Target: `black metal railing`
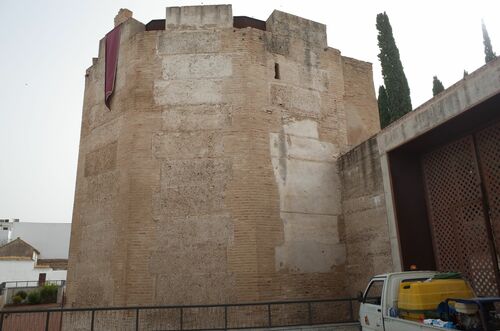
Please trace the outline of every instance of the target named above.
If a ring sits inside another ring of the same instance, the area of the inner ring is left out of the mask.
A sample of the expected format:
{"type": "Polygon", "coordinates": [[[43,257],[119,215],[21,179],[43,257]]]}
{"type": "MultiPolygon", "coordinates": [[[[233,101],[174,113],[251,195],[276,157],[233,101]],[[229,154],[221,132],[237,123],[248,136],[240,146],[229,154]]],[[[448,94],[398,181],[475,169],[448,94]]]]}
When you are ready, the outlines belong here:
{"type": "Polygon", "coordinates": [[[38,310],[0,310],[0,331],[21,330],[43,330],[47,331],[66,330],[179,330],[217,330],[284,327],[344,323],[356,323],[357,298],[301,301],[283,301],[252,303],[201,305],[183,305],[118,307],[80,308],[58,308],[38,310]]]}
{"type": "Polygon", "coordinates": [[[46,280],[42,282],[37,280],[33,281],[10,281],[4,282],[0,284],[0,288],[22,288],[33,287],[37,287],[41,285],[51,285],[64,286],[65,284],[65,280],[46,280]]]}

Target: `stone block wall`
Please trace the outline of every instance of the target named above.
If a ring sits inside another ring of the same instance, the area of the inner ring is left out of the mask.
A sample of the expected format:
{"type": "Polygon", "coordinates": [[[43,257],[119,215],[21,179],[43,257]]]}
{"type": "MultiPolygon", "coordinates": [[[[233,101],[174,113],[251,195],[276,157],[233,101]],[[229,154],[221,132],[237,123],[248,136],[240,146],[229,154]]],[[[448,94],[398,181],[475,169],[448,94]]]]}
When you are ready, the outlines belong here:
{"type": "MultiPolygon", "coordinates": [[[[324,25],[277,11],[267,20],[266,31],[252,28],[233,29],[231,6],[168,7],[166,30],[145,31],[144,25],[131,18],[123,23],[115,93],[111,102],[111,111],[106,109],[103,102],[104,44],[102,40],[99,55],[87,72],[68,274],[68,305],[73,306],[222,303],[287,299],[328,298],[346,295],[346,245],[343,238],[341,178],[336,160],[340,153],[348,148],[351,126],[346,117],[346,82],[370,96],[374,88],[356,80],[371,80],[371,68],[359,61],[362,71],[350,78],[345,77],[346,61],[336,49],[326,47],[326,30],[324,25]]],[[[362,109],[377,116],[376,102],[367,102],[353,111],[361,113],[362,109]]],[[[367,138],[373,127],[364,132],[367,138]]],[[[348,60],[356,68],[356,60],[348,60]]]]}

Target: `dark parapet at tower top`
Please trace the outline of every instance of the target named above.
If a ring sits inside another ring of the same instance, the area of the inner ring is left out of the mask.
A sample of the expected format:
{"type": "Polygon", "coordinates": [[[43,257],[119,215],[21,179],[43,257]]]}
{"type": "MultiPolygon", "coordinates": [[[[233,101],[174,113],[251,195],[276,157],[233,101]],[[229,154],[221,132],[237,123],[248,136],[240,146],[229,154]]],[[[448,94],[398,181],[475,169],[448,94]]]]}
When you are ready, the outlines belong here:
{"type": "Polygon", "coordinates": [[[233,19],[233,27],[236,28],[244,28],[248,27],[255,28],[261,30],[266,31],[266,22],[264,21],[245,16],[234,16],[233,19]]]}
{"type": "MultiPolygon", "coordinates": [[[[264,31],[266,31],[266,22],[261,20],[245,16],[234,16],[233,19],[233,27],[238,29],[250,27],[264,31]]],[[[166,24],[166,19],[155,19],[146,24],[146,31],[165,30],[166,24]]]]}
{"type": "Polygon", "coordinates": [[[152,20],[148,23],[147,23],[145,27],[146,31],[163,30],[165,30],[166,22],[166,20],[164,19],[154,19],[156,20],[152,20]]]}

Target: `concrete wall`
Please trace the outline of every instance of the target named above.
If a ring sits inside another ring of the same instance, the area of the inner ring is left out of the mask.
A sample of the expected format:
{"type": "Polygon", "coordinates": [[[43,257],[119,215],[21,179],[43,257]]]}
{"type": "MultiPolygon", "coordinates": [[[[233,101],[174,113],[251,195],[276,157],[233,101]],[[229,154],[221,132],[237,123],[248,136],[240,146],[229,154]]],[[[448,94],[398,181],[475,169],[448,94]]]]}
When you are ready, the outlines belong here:
{"type": "Polygon", "coordinates": [[[498,94],[500,90],[500,58],[485,65],[448,88],[437,96],[431,99],[403,117],[393,123],[380,132],[377,138],[381,155],[384,154],[424,134],[434,128],[470,109],[470,108],[491,97],[498,94]]]}
{"type": "Polygon", "coordinates": [[[39,258],[50,259],[68,259],[71,224],[69,223],[47,223],[25,222],[17,222],[12,225],[11,239],[20,238],[30,244],[40,252],[39,258]]]}
{"type": "Polygon", "coordinates": [[[380,158],[376,137],[372,137],[354,148],[339,158],[339,166],[341,170],[342,186],[342,205],[347,255],[346,262],[346,276],[349,280],[348,285],[348,294],[355,297],[359,290],[364,290],[369,279],[374,275],[392,271],[393,267],[392,263],[391,248],[388,233],[387,216],[380,158]]]}
{"type": "Polygon", "coordinates": [[[376,135],[360,144],[341,156],[338,161],[342,180],[342,208],[347,256],[346,261],[346,277],[350,280],[347,291],[351,295],[355,295],[358,290],[364,289],[369,278],[376,274],[402,270],[397,222],[395,213],[392,178],[389,162],[389,152],[410,142],[462,114],[486,100],[500,93],[500,59],[489,63],[466,77],[435,97],[382,130],[376,135]]]}
{"type": "Polygon", "coordinates": [[[389,237],[391,248],[393,271],[401,271],[401,260],[393,193],[388,154],[395,149],[404,145],[464,113],[488,99],[500,94],[500,59],[492,61],[475,71],[412,111],[383,129],[376,137],[380,158],[383,184],[384,188],[387,215],[388,231],[385,235],[389,237]]]}
{"type": "MultiPolygon", "coordinates": [[[[342,238],[340,179],[335,158],[350,145],[349,133],[354,129],[357,139],[366,138],[373,127],[363,134],[359,130],[359,120],[354,126],[347,121],[344,101],[346,64],[338,49],[326,48],[326,30],[324,25],[277,11],[266,22],[267,31],[250,28],[233,29],[231,6],[167,8],[167,30],[144,32],[144,25],[130,18],[123,24],[116,87],[109,112],[103,104],[104,40],[100,45],[99,56],[87,72],[68,272],[68,302],[71,306],[153,304],[190,304],[333,297],[346,295],[345,272],[346,248],[342,238]],[[277,65],[280,72],[279,80],[274,77],[277,65]]],[[[361,62],[355,78],[349,78],[349,85],[373,91],[373,87],[354,80],[371,80],[371,67],[361,62]]],[[[378,116],[375,100],[365,102],[365,110],[378,116]]],[[[362,106],[350,107],[351,112],[362,112],[362,106]]],[[[356,67],[356,61],[350,59],[351,67],[356,67]]]]}

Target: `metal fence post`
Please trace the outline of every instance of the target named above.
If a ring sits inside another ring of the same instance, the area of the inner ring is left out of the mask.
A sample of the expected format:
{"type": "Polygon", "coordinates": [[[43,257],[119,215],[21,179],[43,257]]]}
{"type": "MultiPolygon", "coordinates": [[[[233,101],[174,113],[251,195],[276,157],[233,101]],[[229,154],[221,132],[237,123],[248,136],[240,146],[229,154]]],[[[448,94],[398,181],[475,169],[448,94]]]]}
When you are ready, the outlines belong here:
{"type": "Polygon", "coordinates": [[[63,330],[62,329],[63,323],[63,307],[61,306],[59,321],[59,331],[63,330]]]}
{"type": "Polygon", "coordinates": [[[308,302],[308,307],[309,325],[312,325],[312,309],[311,302],[308,302]]]}
{"type": "Polygon", "coordinates": [[[183,309],[181,306],[180,311],[180,330],[183,330],[183,309]]]}
{"type": "Polygon", "coordinates": [[[267,307],[268,305],[268,327],[271,327],[272,323],[271,314],[271,306],[268,302],[267,307]]]}
{"type": "Polygon", "coordinates": [[[136,325],[135,330],[138,331],[139,329],[139,308],[136,308],[136,325]]]}
{"type": "Polygon", "coordinates": [[[352,300],[349,300],[350,306],[350,321],[353,321],[354,320],[353,311],[353,307],[352,300]]]}
{"type": "Polygon", "coordinates": [[[228,322],[227,309],[229,307],[225,306],[224,307],[224,330],[227,330],[228,326],[228,322]]]}
{"type": "Polygon", "coordinates": [[[91,313],[91,331],[94,331],[94,322],[95,314],[95,310],[92,310],[91,313]]]}
{"type": "Polygon", "coordinates": [[[45,330],[46,331],[50,330],[49,329],[50,313],[50,311],[47,311],[46,317],[45,330]]]}

